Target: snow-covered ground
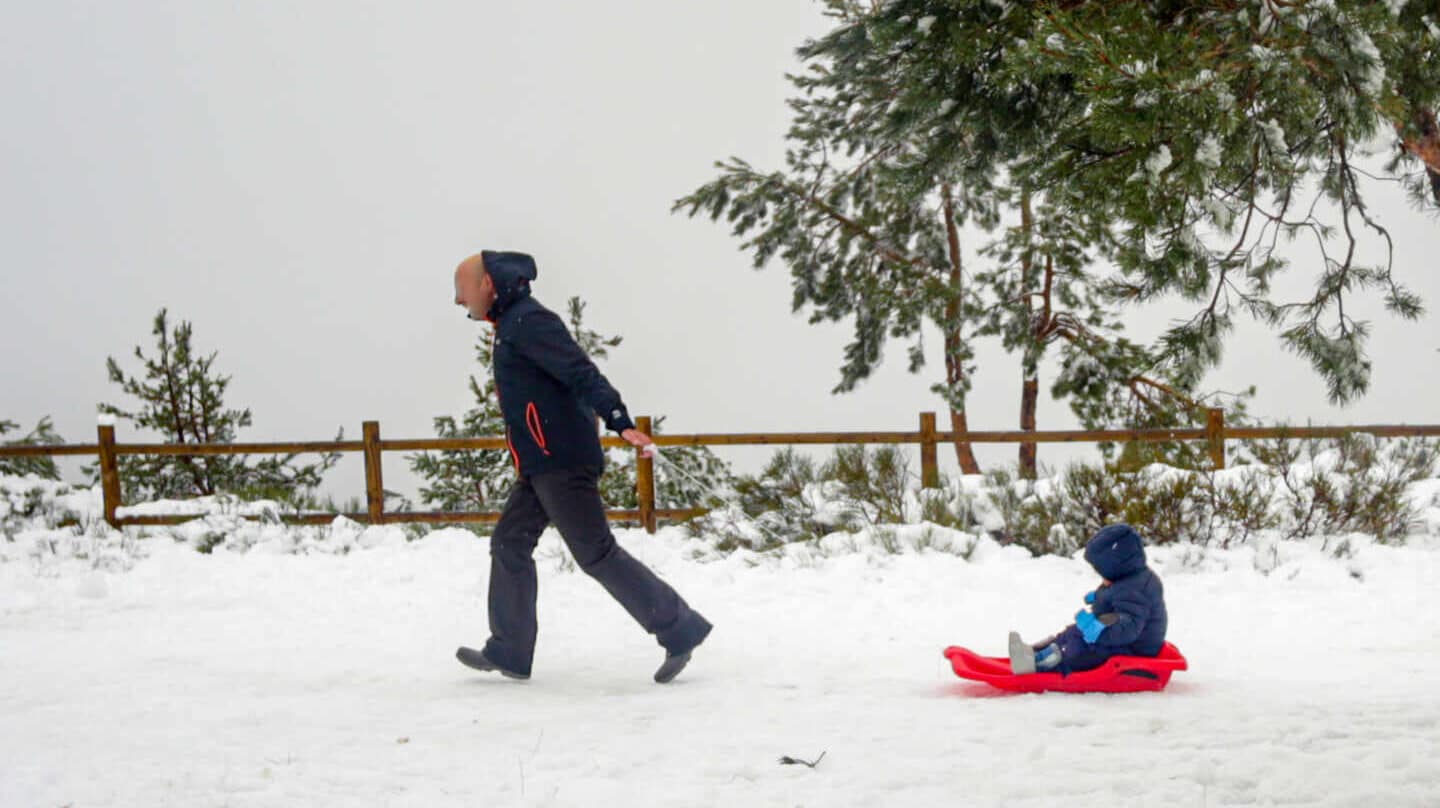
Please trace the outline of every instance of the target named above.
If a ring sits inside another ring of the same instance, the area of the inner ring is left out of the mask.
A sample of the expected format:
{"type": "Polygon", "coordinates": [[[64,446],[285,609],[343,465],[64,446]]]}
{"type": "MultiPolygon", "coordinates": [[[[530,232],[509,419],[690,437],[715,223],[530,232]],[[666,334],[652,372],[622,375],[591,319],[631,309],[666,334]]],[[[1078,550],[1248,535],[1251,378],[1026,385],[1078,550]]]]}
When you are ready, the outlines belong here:
{"type": "Polygon", "coordinates": [[[1354,541],[1350,557],[1337,560],[1314,544],[1287,543],[1225,551],[1152,547],[1152,561],[1167,583],[1172,638],[1192,664],[1162,694],[1008,696],[954,678],[940,652],[951,643],[999,653],[1012,626],[1031,638],[1062,627],[1096,579],[1083,562],[977,542],[969,558],[937,550],[888,554],[861,540],[853,551],[822,554],[803,548],[763,560],[745,553],[701,561],[679,531],[619,534],[628,548],[657,569],[717,625],[690,668],[668,687],[649,680],[663,654],[594,583],[565,563],[558,537],[547,533],[541,548],[541,637],[533,680],[520,683],[470,672],[452,659],[456,645],[483,643],[488,544],[463,531],[447,529],[410,543],[393,527],[351,537],[353,553],[300,552],[272,536],[241,553],[221,548],[207,555],[166,539],[145,539],[123,550],[142,557],[127,570],[89,558],[38,555],[21,533],[0,569],[0,806],[583,805],[865,806],[1440,805],[1440,548],[1419,539],[1400,549],[1354,541]],[[782,755],[813,760],[824,752],[817,768],[778,765],[782,755]]]}

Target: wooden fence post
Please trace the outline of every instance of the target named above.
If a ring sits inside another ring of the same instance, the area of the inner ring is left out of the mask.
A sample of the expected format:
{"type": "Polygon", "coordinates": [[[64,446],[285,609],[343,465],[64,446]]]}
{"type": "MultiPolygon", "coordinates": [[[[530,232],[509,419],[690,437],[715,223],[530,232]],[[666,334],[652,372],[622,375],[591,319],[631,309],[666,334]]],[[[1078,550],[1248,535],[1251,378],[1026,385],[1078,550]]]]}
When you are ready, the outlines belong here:
{"type": "Polygon", "coordinates": [[[920,448],[922,488],[935,488],[939,486],[939,475],[937,453],[937,442],[935,438],[937,430],[935,412],[921,412],[920,419],[921,443],[920,448]]]}
{"type": "MultiPolygon", "coordinates": [[[[637,448],[636,480],[637,486],[637,496],[640,514],[640,521],[648,533],[654,534],[658,527],[655,512],[654,460],[641,449],[637,448]]],[[[637,430],[647,435],[652,435],[652,420],[650,416],[641,416],[636,419],[637,430]]]]}
{"type": "Polygon", "coordinates": [[[122,499],[115,446],[115,429],[113,425],[99,425],[98,430],[98,452],[103,499],[104,519],[114,528],[120,527],[116,513],[122,503],[122,499]]]}
{"type": "Polygon", "coordinates": [[[364,454],[368,512],[370,524],[375,525],[382,524],[384,520],[384,496],[379,429],[378,421],[364,421],[362,425],[364,444],[364,454]]]}
{"type": "Polygon", "coordinates": [[[1224,410],[1217,408],[1210,408],[1207,413],[1206,430],[1210,456],[1214,470],[1224,469],[1226,465],[1224,434],[1224,410]]]}

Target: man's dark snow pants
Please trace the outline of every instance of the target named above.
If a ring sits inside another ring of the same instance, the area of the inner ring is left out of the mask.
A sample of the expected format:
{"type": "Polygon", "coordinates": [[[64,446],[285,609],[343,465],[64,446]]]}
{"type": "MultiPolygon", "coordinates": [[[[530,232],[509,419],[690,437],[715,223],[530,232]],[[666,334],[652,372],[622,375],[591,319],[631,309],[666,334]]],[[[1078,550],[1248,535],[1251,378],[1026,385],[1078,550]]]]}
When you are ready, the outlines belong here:
{"type": "Polygon", "coordinates": [[[514,672],[530,674],[537,634],[536,605],[538,586],[533,554],[540,536],[549,523],[556,526],[579,567],[603,586],[647,632],[655,636],[669,654],[690,651],[707,633],[711,625],[682,599],[677,592],[617,544],[609,527],[597,486],[599,468],[577,467],[528,476],[517,481],[510,493],[492,537],[488,608],[491,636],[483,651],[489,659],[514,672]]]}

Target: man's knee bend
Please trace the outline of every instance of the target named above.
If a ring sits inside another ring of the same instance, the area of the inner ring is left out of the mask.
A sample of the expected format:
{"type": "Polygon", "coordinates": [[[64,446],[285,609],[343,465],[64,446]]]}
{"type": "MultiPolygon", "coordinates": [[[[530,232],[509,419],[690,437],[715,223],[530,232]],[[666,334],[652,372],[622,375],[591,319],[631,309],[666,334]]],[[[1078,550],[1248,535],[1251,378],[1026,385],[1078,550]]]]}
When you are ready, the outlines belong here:
{"type": "Polygon", "coordinates": [[[603,568],[604,564],[623,551],[616,542],[612,535],[608,534],[593,542],[588,542],[584,544],[572,544],[570,548],[577,564],[583,571],[592,574],[599,569],[603,568]]]}
{"type": "Polygon", "coordinates": [[[522,540],[506,540],[493,537],[490,543],[490,552],[492,557],[507,566],[524,565],[532,562],[535,543],[522,540]]]}

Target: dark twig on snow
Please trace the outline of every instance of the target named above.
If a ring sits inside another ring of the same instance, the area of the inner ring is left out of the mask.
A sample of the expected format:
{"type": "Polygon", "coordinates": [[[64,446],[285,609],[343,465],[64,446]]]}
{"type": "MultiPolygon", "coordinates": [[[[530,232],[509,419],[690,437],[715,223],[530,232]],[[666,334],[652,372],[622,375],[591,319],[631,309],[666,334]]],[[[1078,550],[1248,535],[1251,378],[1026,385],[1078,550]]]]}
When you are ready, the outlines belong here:
{"type": "Polygon", "coordinates": [[[823,759],[826,753],[822,751],[821,755],[812,762],[788,756],[781,756],[778,762],[782,765],[805,765],[813,770],[823,759]]]}

